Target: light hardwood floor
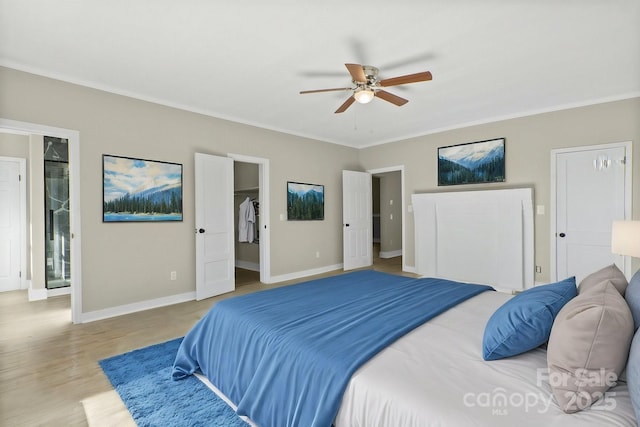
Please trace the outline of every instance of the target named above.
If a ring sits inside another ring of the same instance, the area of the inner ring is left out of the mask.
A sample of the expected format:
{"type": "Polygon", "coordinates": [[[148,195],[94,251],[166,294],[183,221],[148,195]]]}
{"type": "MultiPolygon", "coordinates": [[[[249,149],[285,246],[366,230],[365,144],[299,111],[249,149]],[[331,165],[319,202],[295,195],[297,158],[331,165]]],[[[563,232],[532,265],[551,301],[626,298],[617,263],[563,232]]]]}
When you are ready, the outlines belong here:
{"type": "MultiPolygon", "coordinates": [[[[135,424],[98,364],[101,359],[182,336],[218,301],[227,297],[293,283],[297,281],[262,286],[257,280],[257,274],[238,272],[238,286],[235,292],[199,302],[194,301],[84,324],[74,325],[70,323],[70,301],[68,296],[28,303],[25,290],[0,293],[0,426],[134,426],[135,424]]],[[[375,258],[374,270],[402,274],[401,257],[384,260],[375,258]]],[[[342,273],[337,271],[322,276],[342,273]]]]}

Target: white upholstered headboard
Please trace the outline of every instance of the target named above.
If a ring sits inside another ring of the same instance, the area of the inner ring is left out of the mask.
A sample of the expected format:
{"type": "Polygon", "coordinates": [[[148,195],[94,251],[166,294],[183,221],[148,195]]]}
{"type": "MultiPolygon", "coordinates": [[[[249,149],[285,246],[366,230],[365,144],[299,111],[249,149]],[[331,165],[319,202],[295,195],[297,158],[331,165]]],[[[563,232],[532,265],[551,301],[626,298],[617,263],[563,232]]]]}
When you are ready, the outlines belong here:
{"type": "Polygon", "coordinates": [[[412,194],[412,200],[415,222],[415,240],[416,272],[422,276],[437,277],[466,282],[487,284],[501,289],[520,290],[534,286],[534,248],[533,193],[531,188],[510,189],[412,194]]]}

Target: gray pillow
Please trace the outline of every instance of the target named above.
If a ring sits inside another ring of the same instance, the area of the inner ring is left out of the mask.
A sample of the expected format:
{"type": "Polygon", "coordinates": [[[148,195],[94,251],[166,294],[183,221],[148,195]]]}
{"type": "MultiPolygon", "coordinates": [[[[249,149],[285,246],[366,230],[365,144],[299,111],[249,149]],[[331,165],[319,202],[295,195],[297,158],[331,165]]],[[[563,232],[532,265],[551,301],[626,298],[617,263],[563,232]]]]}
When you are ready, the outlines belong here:
{"type": "MultiPolygon", "coordinates": [[[[627,368],[627,382],[632,402],[639,425],[640,425],[640,331],[635,333],[631,346],[627,368]]],[[[637,272],[635,276],[638,276],[637,272]]]]}
{"type": "Polygon", "coordinates": [[[627,304],[609,279],[586,289],[562,308],[555,319],[548,344],[547,357],[550,384],[559,406],[564,412],[573,413],[589,407],[614,385],[625,367],[634,330],[632,316],[627,304]]]}
{"type": "Polygon", "coordinates": [[[631,279],[628,286],[626,290],[625,299],[631,310],[633,317],[636,331],[640,326],[640,270],[638,270],[631,279]]]}
{"type": "Polygon", "coordinates": [[[614,263],[593,273],[586,277],[580,282],[578,290],[579,293],[583,292],[600,283],[609,279],[622,296],[624,296],[628,283],[625,276],[614,263]]]}

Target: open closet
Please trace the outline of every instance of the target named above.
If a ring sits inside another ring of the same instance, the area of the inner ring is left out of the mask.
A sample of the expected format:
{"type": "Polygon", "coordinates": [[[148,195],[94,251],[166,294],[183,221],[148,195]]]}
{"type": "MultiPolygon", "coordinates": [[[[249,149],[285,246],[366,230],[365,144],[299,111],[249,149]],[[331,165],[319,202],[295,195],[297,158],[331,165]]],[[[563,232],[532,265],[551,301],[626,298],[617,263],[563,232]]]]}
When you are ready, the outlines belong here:
{"type": "Polygon", "coordinates": [[[260,194],[259,177],[259,164],[235,161],[234,166],[234,229],[236,286],[260,281],[260,209],[259,198],[260,194]]]}

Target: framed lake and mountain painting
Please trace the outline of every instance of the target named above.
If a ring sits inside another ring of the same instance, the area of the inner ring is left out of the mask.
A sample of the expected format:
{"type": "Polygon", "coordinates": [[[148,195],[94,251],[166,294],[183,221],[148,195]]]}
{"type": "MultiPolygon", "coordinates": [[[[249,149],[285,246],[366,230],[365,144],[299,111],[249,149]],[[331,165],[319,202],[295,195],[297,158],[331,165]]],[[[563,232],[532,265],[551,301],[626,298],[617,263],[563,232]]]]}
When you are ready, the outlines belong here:
{"type": "Polygon", "coordinates": [[[103,222],[148,222],[183,221],[182,190],[182,164],[109,155],[103,155],[103,222]]]}
{"type": "Polygon", "coordinates": [[[489,140],[462,144],[438,148],[438,186],[481,183],[505,182],[505,138],[489,140]]]}
{"type": "Polygon", "coordinates": [[[287,220],[324,220],[324,185],[309,184],[294,182],[287,182],[287,220]]]}

